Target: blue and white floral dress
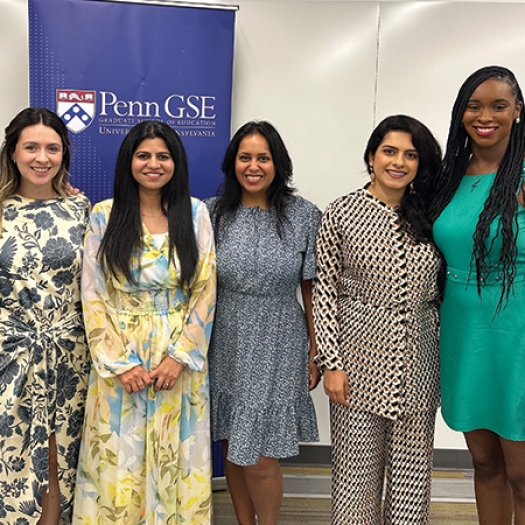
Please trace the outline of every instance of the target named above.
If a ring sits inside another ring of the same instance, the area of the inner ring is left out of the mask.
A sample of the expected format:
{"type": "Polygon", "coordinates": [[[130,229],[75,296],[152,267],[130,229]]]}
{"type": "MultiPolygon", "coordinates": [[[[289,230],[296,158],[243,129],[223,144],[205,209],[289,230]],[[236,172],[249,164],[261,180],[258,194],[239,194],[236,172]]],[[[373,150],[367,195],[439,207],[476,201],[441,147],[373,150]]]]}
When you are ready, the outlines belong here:
{"type": "Polygon", "coordinates": [[[42,490],[48,486],[48,442],[50,434],[55,433],[57,443],[59,480],[65,523],[69,521],[73,495],[90,361],[85,341],[80,300],[80,277],[84,234],[89,216],[90,204],[84,196],[38,200],[15,196],[3,202],[2,232],[0,241],[0,525],[34,525],[40,519],[42,490]]]}

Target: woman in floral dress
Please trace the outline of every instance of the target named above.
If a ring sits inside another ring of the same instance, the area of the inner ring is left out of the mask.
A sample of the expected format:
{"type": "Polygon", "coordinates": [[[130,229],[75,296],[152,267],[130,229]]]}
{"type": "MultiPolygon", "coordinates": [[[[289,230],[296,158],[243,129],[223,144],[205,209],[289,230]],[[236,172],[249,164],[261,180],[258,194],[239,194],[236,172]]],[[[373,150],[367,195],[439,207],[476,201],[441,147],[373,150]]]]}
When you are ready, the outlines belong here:
{"type": "Polygon", "coordinates": [[[210,525],[211,478],[207,359],[206,355],[215,307],[215,256],[212,230],[207,210],[203,203],[190,197],[186,156],[178,135],[166,124],[146,120],[131,129],[120,149],[115,176],[114,199],[101,202],[94,207],[86,240],[82,286],[86,330],[93,362],[90,378],[74,512],[74,524],[151,525],[161,524],[210,525]]]}
{"type": "Polygon", "coordinates": [[[27,108],[18,114],[7,127],[0,157],[0,202],[2,209],[0,243],[0,494],[0,525],[57,525],[61,515],[65,523],[70,519],[89,368],[80,303],[80,276],[84,233],[89,215],[89,201],[81,195],[67,197],[65,192],[70,161],[69,144],[66,127],[54,113],[42,108],[27,108]]]}

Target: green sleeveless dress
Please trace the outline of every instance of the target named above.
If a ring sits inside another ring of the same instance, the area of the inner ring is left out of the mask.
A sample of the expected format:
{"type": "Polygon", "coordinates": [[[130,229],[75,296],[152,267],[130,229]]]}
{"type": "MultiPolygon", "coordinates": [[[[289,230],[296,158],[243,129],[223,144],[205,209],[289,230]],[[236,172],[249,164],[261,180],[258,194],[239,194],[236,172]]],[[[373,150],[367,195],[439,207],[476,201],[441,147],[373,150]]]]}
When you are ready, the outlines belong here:
{"type": "MultiPolygon", "coordinates": [[[[501,278],[496,268],[484,281],[480,298],[476,286],[476,276],[472,255],[474,230],[495,177],[491,174],[464,177],[454,197],[434,224],[434,239],[447,261],[447,275],[441,313],[440,349],[441,367],[442,413],[447,424],[454,430],[466,432],[478,429],[488,429],[509,440],[525,441],[525,210],[519,205],[516,271],[512,292],[501,310],[497,313],[497,305],[501,295],[501,278]]],[[[494,242],[489,258],[495,267],[502,242],[496,231],[498,221],[494,221],[488,242],[494,242]]]]}

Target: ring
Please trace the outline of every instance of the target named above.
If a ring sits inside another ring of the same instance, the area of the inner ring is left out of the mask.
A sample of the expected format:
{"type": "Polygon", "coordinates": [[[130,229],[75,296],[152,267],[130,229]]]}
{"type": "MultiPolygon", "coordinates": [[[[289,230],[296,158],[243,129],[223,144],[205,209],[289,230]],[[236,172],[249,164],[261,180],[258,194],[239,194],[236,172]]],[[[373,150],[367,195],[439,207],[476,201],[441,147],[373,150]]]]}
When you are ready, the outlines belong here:
{"type": "Polygon", "coordinates": [[[165,383],[165,386],[169,386],[170,382],[169,384],[169,381],[165,383]]]}

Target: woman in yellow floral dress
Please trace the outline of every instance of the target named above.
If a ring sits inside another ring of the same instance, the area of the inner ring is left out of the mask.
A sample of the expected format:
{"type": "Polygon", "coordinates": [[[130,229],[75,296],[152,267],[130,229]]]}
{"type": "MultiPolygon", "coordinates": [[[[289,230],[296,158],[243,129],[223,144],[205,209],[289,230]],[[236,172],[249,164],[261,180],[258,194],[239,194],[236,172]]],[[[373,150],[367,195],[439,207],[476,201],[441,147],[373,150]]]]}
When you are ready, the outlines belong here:
{"type": "Polygon", "coordinates": [[[115,177],[114,199],[101,202],[94,207],[86,240],[82,285],[85,325],[93,363],[91,372],[77,482],[73,524],[165,525],[170,524],[206,525],[210,523],[211,478],[207,352],[215,305],[215,259],[212,230],[205,205],[190,196],[185,152],[178,136],[170,127],[159,122],[147,121],[133,127],[120,148],[115,177]]]}

